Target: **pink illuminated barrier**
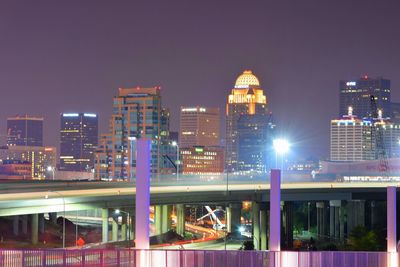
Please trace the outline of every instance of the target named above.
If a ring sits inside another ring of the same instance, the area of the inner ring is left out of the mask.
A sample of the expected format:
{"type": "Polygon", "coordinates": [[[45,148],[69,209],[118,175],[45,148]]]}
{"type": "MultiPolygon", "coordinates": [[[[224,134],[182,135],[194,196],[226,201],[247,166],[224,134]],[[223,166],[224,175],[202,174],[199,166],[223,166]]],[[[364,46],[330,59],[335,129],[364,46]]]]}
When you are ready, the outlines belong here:
{"type": "MultiPolygon", "coordinates": [[[[388,252],[329,252],[325,251],[317,252],[291,252],[285,251],[279,252],[257,251],[215,251],[193,250],[136,250],[130,249],[108,250],[55,250],[0,250],[0,266],[21,267],[34,267],[51,266],[55,267],[68,266],[106,266],[153,267],[219,267],[223,266],[236,267],[272,267],[271,264],[275,264],[279,261],[281,267],[387,267],[388,252]],[[147,264],[140,266],[135,264],[138,257],[143,258],[147,264]]],[[[397,252],[393,255],[397,257],[397,252]]]]}

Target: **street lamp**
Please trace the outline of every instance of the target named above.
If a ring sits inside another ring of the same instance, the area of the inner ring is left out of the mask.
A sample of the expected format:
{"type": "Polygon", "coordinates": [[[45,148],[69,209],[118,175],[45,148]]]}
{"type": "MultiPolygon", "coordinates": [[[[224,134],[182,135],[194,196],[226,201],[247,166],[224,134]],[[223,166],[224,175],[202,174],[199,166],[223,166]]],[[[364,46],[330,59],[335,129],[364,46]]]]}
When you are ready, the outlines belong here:
{"type": "Polygon", "coordinates": [[[134,143],[136,141],[136,137],[132,136],[130,136],[131,137],[128,137],[129,142],[130,140],[130,169],[129,167],[130,171],[130,178],[132,182],[133,180],[133,163],[134,143]]]}
{"type": "Polygon", "coordinates": [[[176,169],[177,173],[177,182],[179,179],[179,168],[180,162],[179,158],[180,160],[179,146],[177,142],[175,141],[173,141],[172,144],[172,146],[175,146],[177,151],[176,169]]]}
{"type": "Polygon", "coordinates": [[[47,169],[48,172],[52,172],[52,179],[54,182],[55,178],[55,167],[51,166],[48,166],[47,169]]]}
{"type": "MultiPolygon", "coordinates": [[[[62,245],[64,249],[65,247],[65,218],[66,214],[65,205],[65,199],[64,197],[60,192],[56,191],[48,191],[48,193],[54,193],[60,196],[61,196],[63,203],[63,228],[62,241],[62,245]]],[[[49,194],[46,194],[45,197],[45,199],[49,199],[49,194]]]]}
{"type": "Polygon", "coordinates": [[[281,155],[281,159],[282,161],[281,165],[281,169],[283,169],[283,158],[284,156],[288,151],[290,147],[290,146],[289,142],[285,139],[276,139],[274,140],[273,141],[273,147],[275,151],[276,160],[276,164],[275,168],[277,168],[278,162],[277,164],[278,158],[278,154],[281,155]]]}
{"type": "Polygon", "coordinates": [[[128,235],[128,241],[132,240],[131,239],[130,232],[131,234],[130,219],[130,213],[128,212],[123,211],[119,209],[117,209],[115,210],[115,214],[117,214],[118,215],[122,213],[127,215],[127,219],[128,235]]]}

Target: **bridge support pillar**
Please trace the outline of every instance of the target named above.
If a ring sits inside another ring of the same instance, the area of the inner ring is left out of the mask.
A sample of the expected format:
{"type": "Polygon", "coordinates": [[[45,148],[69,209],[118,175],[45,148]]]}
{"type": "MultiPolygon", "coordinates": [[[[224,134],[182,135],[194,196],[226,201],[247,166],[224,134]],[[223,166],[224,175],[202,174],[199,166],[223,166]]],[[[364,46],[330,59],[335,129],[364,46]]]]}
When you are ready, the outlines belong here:
{"type": "Polygon", "coordinates": [[[347,225],[347,234],[349,235],[356,226],[365,226],[365,200],[350,200],[347,205],[347,220],[348,218],[347,225]]]}
{"type": "Polygon", "coordinates": [[[126,215],[124,213],[124,216],[122,216],[121,233],[121,239],[122,241],[126,241],[127,239],[127,223],[128,219],[126,215]]]}
{"type": "Polygon", "coordinates": [[[22,233],[23,235],[27,235],[28,231],[28,215],[22,215],[22,233]]]}
{"type": "Polygon", "coordinates": [[[185,230],[185,205],[183,204],[177,204],[176,207],[176,214],[177,218],[176,229],[177,234],[184,236],[185,230]]]}
{"type": "Polygon", "coordinates": [[[260,249],[263,250],[267,250],[267,222],[268,218],[267,217],[267,213],[266,209],[261,209],[260,214],[260,230],[261,234],[260,235],[260,241],[261,245],[260,249]]]}
{"type": "Polygon", "coordinates": [[[226,225],[226,229],[227,233],[231,233],[232,232],[231,223],[231,208],[230,206],[226,206],[226,212],[225,217],[226,225]]]}
{"type": "Polygon", "coordinates": [[[330,219],[329,232],[330,238],[332,238],[339,239],[340,235],[340,218],[339,212],[341,205],[341,201],[339,200],[331,200],[329,203],[330,207],[329,208],[330,219]]]}
{"type": "Polygon", "coordinates": [[[396,232],[397,224],[396,203],[397,193],[397,188],[394,186],[388,186],[387,189],[387,241],[388,263],[388,267],[395,267],[399,266],[398,264],[397,241],[397,236],[396,232]]]}
{"type": "Polygon", "coordinates": [[[255,202],[252,202],[252,219],[253,241],[254,247],[256,250],[260,250],[261,246],[260,233],[260,207],[259,203],[255,202]]]}
{"type": "Polygon", "coordinates": [[[241,214],[242,204],[240,203],[234,203],[230,204],[230,211],[231,209],[230,215],[230,219],[228,219],[228,223],[229,221],[231,225],[230,226],[231,233],[235,234],[233,235],[237,235],[240,233],[238,232],[240,225],[241,227],[241,214]]]}
{"type": "Polygon", "coordinates": [[[38,214],[39,224],[39,231],[40,233],[44,233],[45,231],[45,221],[44,214],[42,213],[40,214],[38,214]]]}
{"type": "Polygon", "coordinates": [[[35,245],[38,243],[38,223],[39,221],[38,214],[31,214],[31,242],[34,246],[35,245]]]}
{"type": "Polygon", "coordinates": [[[170,205],[163,205],[162,208],[162,233],[168,232],[171,228],[171,218],[172,206],[170,205]]]}
{"type": "Polygon", "coordinates": [[[17,215],[15,216],[13,216],[13,234],[14,236],[18,236],[19,234],[19,216],[17,215]]]}
{"type": "Polygon", "coordinates": [[[376,220],[377,222],[376,217],[376,203],[375,201],[371,201],[370,206],[370,215],[371,219],[370,223],[371,225],[371,229],[374,229],[375,228],[376,220]]]}
{"type": "Polygon", "coordinates": [[[154,220],[156,232],[156,235],[158,235],[162,234],[162,224],[163,212],[162,205],[155,205],[154,208],[154,220]]]}
{"type": "Polygon", "coordinates": [[[285,202],[283,207],[284,223],[285,232],[285,237],[284,244],[285,242],[285,247],[290,249],[293,248],[293,203],[291,202],[285,202]]]}
{"type": "Polygon", "coordinates": [[[118,227],[119,229],[118,221],[118,217],[114,218],[112,218],[112,241],[114,242],[118,241],[118,227]]]}
{"type": "Polygon", "coordinates": [[[108,224],[109,212],[107,208],[102,208],[102,241],[103,243],[107,243],[108,241],[108,224]]]}
{"type": "Polygon", "coordinates": [[[57,213],[53,212],[51,213],[49,213],[49,218],[52,223],[57,224],[57,213]]]}
{"type": "Polygon", "coordinates": [[[318,202],[316,203],[317,213],[317,234],[319,238],[324,237],[325,237],[325,227],[326,223],[325,208],[325,203],[323,202],[318,202]]]}
{"type": "Polygon", "coordinates": [[[339,232],[339,238],[342,242],[345,238],[345,207],[341,206],[339,209],[339,223],[340,227],[339,232]]]}

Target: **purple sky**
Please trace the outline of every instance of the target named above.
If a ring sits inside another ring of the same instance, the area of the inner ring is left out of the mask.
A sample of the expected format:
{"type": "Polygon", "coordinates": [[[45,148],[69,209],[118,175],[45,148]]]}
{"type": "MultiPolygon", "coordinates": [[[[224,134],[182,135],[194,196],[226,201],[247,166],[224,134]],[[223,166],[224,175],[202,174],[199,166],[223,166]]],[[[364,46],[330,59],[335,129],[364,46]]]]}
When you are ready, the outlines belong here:
{"type": "Polygon", "coordinates": [[[58,145],[59,112],[72,111],[98,112],[100,116],[100,131],[106,132],[112,103],[111,99],[118,87],[161,85],[163,93],[163,105],[172,110],[172,127],[177,129],[180,105],[200,105],[217,106],[224,110],[227,96],[237,76],[246,68],[252,69],[259,78],[268,98],[269,106],[280,126],[296,144],[295,151],[304,156],[312,154],[327,156],[329,151],[329,121],[338,114],[338,80],[356,78],[365,73],[371,76],[383,76],[392,80],[392,99],[400,102],[400,21],[398,1],[285,1],[168,1],[88,1],[0,1],[0,133],[5,134],[6,116],[25,113],[45,116],[45,144],[58,145]]]}

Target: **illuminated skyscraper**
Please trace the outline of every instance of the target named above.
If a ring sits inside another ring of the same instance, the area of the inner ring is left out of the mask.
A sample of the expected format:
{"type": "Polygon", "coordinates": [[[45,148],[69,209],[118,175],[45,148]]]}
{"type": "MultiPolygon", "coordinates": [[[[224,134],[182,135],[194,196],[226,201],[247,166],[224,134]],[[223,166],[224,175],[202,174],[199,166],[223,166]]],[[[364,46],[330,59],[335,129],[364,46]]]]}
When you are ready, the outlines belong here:
{"type": "Polygon", "coordinates": [[[197,146],[219,146],[220,122],[220,113],[218,108],[212,108],[202,107],[196,106],[198,107],[181,107],[180,120],[180,146],[181,148],[197,146]]]}
{"type": "Polygon", "coordinates": [[[60,170],[71,171],[91,171],[94,165],[94,152],[98,143],[98,118],[96,114],[88,113],[62,113],[61,116],[60,141],[60,170]]]}
{"type": "Polygon", "coordinates": [[[27,115],[23,116],[9,117],[7,120],[7,146],[43,146],[43,117],[33,117],[27,115]]]}
{"type": "Polygon", "coordinates": [[[228,102],[226,106],[226,114],[227,118],[226,125],[226,163],[227,171],[232,172],[239,170],[238,161],[239,136],[238,129],[238,123],[241,116],[248,115],[258,115],[258,118],[263,121],[268,121],[270,117],[267,108],[267,99],[262,88],[260,86],[258,78],[249,70],[245,70],[237,79],[234,87],[228,97],[228,102]]]}
{"type": "Polygon", "coordinates": [[[357,80],[349,81],[340,81],[340,98],[339,117],[347,115],[349,105],[353,108],[353,114],[357,116],[360,119],[370,116],[372,108],[371,107],[370,96],[374,94],[376,101],[376,105],[378,109],[381,109],[386,116],[390,117],[392,116],[391,109],[391,97],[390,80],[379,77],[375,79],[369,77],[366,75],[357,80]]]}
{"type": "Polygon", "coordinates": [[[151,176],[162,173],[164,164],[163,158],[163,154],[166,150],[161,147],[168,144],[166,140],[169,135],[169,111],[161,108],[161,100],[160,87],[145,88],[137,87],[135,88],[119,88],[118,93],[113,99],[113,113],[110,120],[110,132],[100,136],[99,148],[96,152],[95,177],[99,179],[121,179],[126,180],[136,176],[136,160],[135,156],[136,142],[136,138],[148,138],[152,140],[151,149],[151,176]]]}
{"type": "Polygon", "coordinates": [[[375,159],[375,138],[372,134],[371,121],[367,120],[363,120],[352,114],[352,108],[348,106],[348,114],[343,116],[339,119],[331,120],[330,141],[330,159],[333,161],[358,161],[375,159]]]}

